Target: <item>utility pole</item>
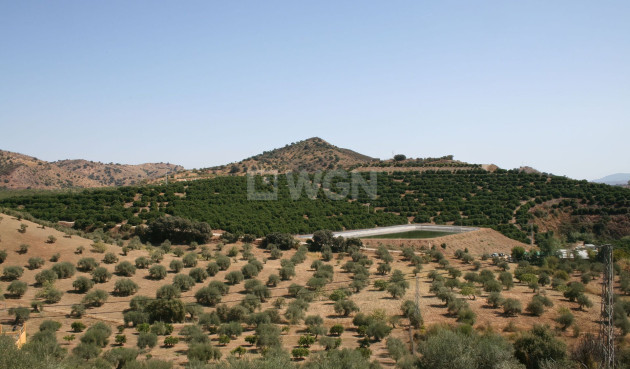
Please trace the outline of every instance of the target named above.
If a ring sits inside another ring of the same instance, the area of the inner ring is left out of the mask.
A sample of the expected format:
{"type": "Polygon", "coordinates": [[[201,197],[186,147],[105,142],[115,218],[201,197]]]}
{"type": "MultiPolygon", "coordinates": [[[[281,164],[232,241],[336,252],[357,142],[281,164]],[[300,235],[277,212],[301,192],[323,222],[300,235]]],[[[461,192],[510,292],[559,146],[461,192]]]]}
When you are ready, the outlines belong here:
{"type": "Polygon", "coordinates": [[[601,306],[600,342],[602,346],[602,369],[614,369],[615,360],[614,345],[613,307],[613,285],[614,281],[613,254],[613,249],[612,245],[602,245],[599,252],[603,254],[605,267],[602,287],[601,306]]]}

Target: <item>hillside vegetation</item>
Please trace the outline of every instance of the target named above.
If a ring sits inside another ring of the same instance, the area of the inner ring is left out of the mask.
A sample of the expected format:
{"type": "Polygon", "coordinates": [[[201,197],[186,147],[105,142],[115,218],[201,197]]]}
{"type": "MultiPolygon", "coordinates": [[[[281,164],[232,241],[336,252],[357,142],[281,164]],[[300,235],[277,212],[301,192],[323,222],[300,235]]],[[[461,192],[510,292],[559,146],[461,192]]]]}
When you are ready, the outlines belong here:
{"type": "Polygon", "coordinates": [[[165,163],[150,163],[135,165],[127,165],[111,163],[107,164],[84,160],[64,160],[52,162],[43,161],[33,157],[16,153],[0,150],[0,188],[13,189],[50,189],[73,188],[87,188],[111,186],[121,186],[139,184],[151,179],[155,179],[182,170],[181,166],[165,163]]]}
{"type": "MultiPolygon", "coordinates": [[[[377,177],[377,197],[372,200],[365,191],[359,191],[357,199],[330,200],[323,188],[317,188],[317,198],[311,200],[303,191],[298,199],[292,199],[286,176],[278,175],[278,198],[273,201],[250,201],[247,196],[247,179],[241,176],[227,177],[157,186],[126,187],[103,190],[87,190],[78,194],[45,194],[17,197],[0,200],[0,206],[25,211],[38,218],[50,221],[73,221],[78,229],[111,228],[120,223],[137,225],[151,221],[165,215],[173,215],[207,223],[214,229],[221,229],[234,233],[246,233],[262,236],[271,232],[310,233],[320,229],[342,230],[401,224],[409,222],[480,226],[494,228],[509,237],[524,242],[529,242],[530,227],[535,233],[552,231],[562,235],[577,238],[587,235],[604,239],[619,239],[630,232],[630,190],[561,177],[502,170],[490,172],[480,169],[453,172],[439,171],[379,173],[377,177]]],[[[257,189],[273,189],[258,176],[257,189]]]]}
{"type": "MultiPolygon", "coordinates": [[[[505,368],[549,368],[546,360],[563,363],[562,368],[582,367],[598,357],[588,349],[589,335],[597,333],[601,264],[596,261],[565,261],[550,257],[539,267],[526,262],[508,263],[447,245],[431,249],[392,251],[384,244],[374,251],[360,250],[358,240],[340,241],[320,231],[307,246],[298,247],[288,235],[272,234],[261,243],[250,244],[214,238],[206,244],[176,245],[166,242],[158,246],[140,243],[138,239],[121,240],[115,245],[65,234],[23,219],[2,215],[0,222],[0,285],[8,309],[0,311],[0,323],[10,330],[12,325],[26,322],[28,343],[18,352],[10,341],[0,338],[1,368],[166,368],[177,367],[210,368],[378,368],[383,367],[448,369],[505,368]],[[410,332],[419,357],[410,354],[410,332]],[[416,284],[421,297],[418,307],[414,302],[416,284]]],[[[623,295],[617,299],[615,319],[619,340],[619,368],[627,364],[628,350],[624,338],[630,330],[628,301],[623,295]]],[[[627,294],[630,277],[627,263],[617,267],[616,292],[627,294]]]]}

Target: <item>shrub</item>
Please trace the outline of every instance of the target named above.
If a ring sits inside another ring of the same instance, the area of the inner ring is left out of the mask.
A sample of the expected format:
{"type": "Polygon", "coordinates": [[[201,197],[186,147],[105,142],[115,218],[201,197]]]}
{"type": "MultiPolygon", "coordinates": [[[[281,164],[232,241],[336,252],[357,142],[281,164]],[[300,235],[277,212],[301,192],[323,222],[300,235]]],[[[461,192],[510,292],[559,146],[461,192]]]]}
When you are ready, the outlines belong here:
{"type": "Polygon", "coordinates": [[[169,336],[164,338],[164,346],[168,348],[172,347],[178,343],[179,343],[179,338],[173,336],[169,336]]]}
{"type": "Polygon", "coordinates": [[[7,292],[14,298],[20,298],[24,295],[28,288],[28,287],[27,283],[21,281],[15,280],[11,282],[7,288],[7,292]]]}
{"type": "Polygon", "coordinates": [[[339,336],[344,332],[344,328],[343,325],[339,324],[336,324],[332,326],[329,331],[329,334],[335,336],[339,336]]]}
{"type": "Polygon", "coordinates": [[[18,266],[5,266],[3,270],[3,279],[9,281],[11,281],[19,279],[23,274],[24,269],[22,267],[18,266]]]}
{"type": "Polygon", "coordinates": [[[279,275],[282,280],[289,280],[295,276],[295,268],[293,264],[292,263],[288,263],[287,265],[282,266],[280,270],[279,271],[279,275]]]}
{"type": "Polygon", "coordinates": [[[93,281],[83,276],[79,276],[75,281],[73,281],[72,285],[76,292],[81,293],[85,293],[91,289],[94,285],[93,281]]]}
{"type": "Polygon", "coordinates": [[[6,250],[0,250],[0,264],[4,262],[6,260],[7,256],[8,255],[6,250]]]}
{"type": "Polygon", "coordinates": [[[183,258],[182,260],[185,267],[188,268],[197,266],[198,260],[197,254],[195,253],[187,253],[183,258]]]}
{"type": "Polygon", "coordinates": [[[564,308],[565,309],[560,309],[559,314],[559,316],[555,318],[555,320],[560,326],[561,330],[565,330],[572,325],[575,319],[574,316],[568,309],[564,308]]]}
{"type": "Polygon", "coordinates": [[[221,300],[222,296],[221,292],[217,289],[212,287],[203,287],[195,293],[195,298],[198,303],[202,305],[209,306],[216,306],[221,300]]]}
{"type": "Polygon", "coordinates": [[[227,285],[223,282],[216,280],[212,280],[208,285],[208,287],[213,287],[217,289],[221,292],[222,295],[224,295],[228,294],[229,290],[229,286],[227,285]]]}
{"type": "Polygon", "coordinates": [[[220,269],[218,264],[215,262],[211,262],[207,264],[206,271],[209,276],[214,276],[218,273],[220,269]]]}
{"type": "Polygon", "coordinates": [[[389,283],[387,287],[387,291],[391,294],[392,298],[398,299],[402,298],[405,294],[406,291],[405,288],[397,283],[389,283]]]}
{"type": "Polygon", "coordinates": [[[75,274],[76,270],[76,269],[72,263],[68,262],[59,262],[61,263],[57,263],[52,266],[52,270],[56,273],[59,279],[63,279],[70,278],[75,274]]]}
{"type": "MultiPolygon", "coordinates": [[[[181,322],[184,320],[186,313],[186,309],[184,303],[177,298],[169,299],[163,299],[159,298],[152,301],[146,306],[145,312],[149,314],[149,322],[161,321],[169,323],[176,322],[181,322]]],[[[169,287],[173,286],[167,285],[169,287]]]]}
{"type": "Polygon", "coordinates": [[[241,268],[241,272],[244,277],[244,278],[249,279],[257,276],[259,272],[259,270],[254,264],[250,263],[248,263],[241,268]]]}
{"type": "Polygon", "coordinates": [[[121,278],[116,281],[114,288],[114,294],[121,296],[129,296],[134,294],[138,291],[139,287],[134,281],[128,278],[121,278]]]}
{"type": "Polygon", "coordinates": [[[106,268],[102,267],[97,267],[91,272],[92,280],[96,283],[104,283],[110,280],[112,276],[112,275],[106,268]]]}
{"type": "Polygon", "coordinates": [[[30,245],[26,244],[21,244],[18,249],[17,252],[20,254],[26,254],[28,251],[30,247],[30,245]]]}
{"type": "Polygon", "coordinates": [[[190,270],[189,275],[192,278],[198,283],[204,282],[208,277],[208,273],[202,268],[194,268],[190,270]]]}
{"type": "Polygon", "coordinates": [[[57,273],[56,273],[50,269],[46,269],[36,274],[35,279],[37,283],[41,285],[49,283],[54,283],[57,279],[57,273]]]}
{"type": "Polygon", "coordinates": [[[540,300],[536,299],[532,299],[528,304],[526,307],[526,311],[535,316],[541,316],[544,312],[544,306],[542,302],[540,300]]]}
{"type": "Polygon", "coordinates": [[[296,359],[301,359],[305,357],[309,356],[310,352],[307,348],[301,347],[296,347],[298,348],[294,348],[291,352],[291,355],[296,359]]]}
{"type": "Polygon", "coordinates": [[[195,343],[190,345],[188,351],[187,356],[190,362],[191,361],[207,362],[211,360],[217,360],[221,358],[221,352],[216,348],[206,343],[195,343]]]}
{"type": "Polygon", "coordinates": [[[170,262],[169,267],[169,268],[175,272],[175,273],[179,273],[184,267],[184,265],[182,261],[180,260],[174,259],[170,262]]]}
{"type": "Polygon", "coordinates": [[[489,305],[494,308],[497,308],[503,304],[504,300],[504,298],[502,297],[500,292],[491,292],[488,296],[487,301],[488,305],[489,305]]]}
{"type": "Polygon", "coordinates": [[[489,293],[494,292],[501,292],[503,288],[502,284],[498,281],[493,279],[484,283],[484,291],[489,293]]]}
{"type": "Polygon", "coordinates": [[[123,276],[129,277],[135,274],[136,268],[135,266],[128,261],[123,261],[116,265],[115,270],[116,274],[123,276]]]}
{"type": "Polygon", "coordinates": [[[510,316],[516,316],[516,315],[521,313],[522,311],[522,306],[519,300],[513,299],[514,298],[509,298],[504,301],[502,305],[504,310],[505,315],[510,316]]]}
{"type": "Polygon", "coordinates": [[[156,292],[156,297],[159,299],[175,299],[180,297],[181,296],[181,292],[176,286],[170,285],[162,285],[156,292]]]}
{"type": "Polygon", "coordinates": [[[161,322],[157,322],[152,325],[151,324],[150,330],[151,332],[156,334],[157,335],[163,335],[161,336],[169,335],[172,333],[174,328],[172,324],[169,324],[161,322]]]}
{"type": "Polygon", "coordinates": [[[173,286],[176,286],[179,290],[183,291],[187,291],[191,289],[195,284],[195,280],[191,277],[188,275],[182,274],[178,274],[174,277],[173,282],[173,286]]]}
{"type": "Polygon", "coordinates": [[[345,299],[343,299],[336,302],[335,301],[334,307],[334,311],[338,314],[340,314],[344,316],[349,316],[352,312],[356,312],[360,310],[358,307],[353,301],[345,299]]]}
{"type": "Polygon", "coordinates": [[[155,263],[157,263],[161,262],[164,258],[164,251],[160,250],[155,250],[151,255],[151,261],[155,263]]]}
{"type": "Polygon", "coordinates": [[[147,347],[152,348],[156,346],[157,342],[157,335],[153,333],[149,332],[142,332],[138,335],[137,342],[137,347],[141,349],[143,349],[147,347]]]}
{"type": "Polygon", "coordinates": [[[89,307],[96,307],[101,306],[107,301],[108,295],[106,291],[100,290],[92,290],[86,294],[82,300],[83,304],[89,307]]]}
{"type": "Polygon", "coordinates": [[[60,253],[56,253],[52,255],[50,259],[51,262],[58,262],[60,258],[60,253]]]}
{"type": "Polygon", "coordinates": [[[76,321],[71,324],[71,328],[73,331],[78,333],[83,331],[86,327],[83,323],[79,321],[76,321]]]}
{"type": "Polygon", "coordinates": [[[119,334],[115,336],[115,343],[122,346],[124,344],[127,342],[126,335],[122,334],[119,334]]]}
{"type": "Polygon", "coordinates": [[[266,285],[270,287],[276,287],[280,282],[280,278],[279,276],[275,274],[270,274],[272,275],[269,275],[266,285]]]}
{"type": "Polygon", "coordinates": [[[224,255],[220,255],[216,258],[216,262],[220,269],[220,270],[224,271],[228,269],[231,264],[230,258],[224,255]]]}
{"type": "Polygon", "coordinates": [[[89,272],[95,269],[99,264],[95,259],[90,257],[91,258],[84,258],[80,259],[77,263],[77,269],[83,272],[89,272]]]}
{"type": "Polygon", "coordinates": [[[99,253],[105,253],[107,250],[107,245],[102,242],[96,242],[91,245],[92,249],[92,252],[99,253]]]}
{"type": "Polygon", "coordinates": [[[39,257],[32,257],[28,259],[28,268],[31,270],[33,270],[41,268],[44,264],[45,262],[43,258],[39,257]]]}
{"type": "Polygon", "coordinates": [[[582,283],[578,282],[571,282],[567,285],[568,289],[563,293],[564,297],[569,299],[569,301],[576,301],[579,296],[583,294],[585,290],[585,286],[582,283]]]}
{"type": "Polygon", "coordinates": [[[589,308],[591,308],[593,305],[589,298],[586,295],[582,294],[577,297],[577,302],[579,305],[581,310],[583,310],[584,307],[589,308]]]}
{"type": "Polygon", "coordinates": [[[530,331],[524,334],[514,342],[514,356],[529,368],[542,368],[544,362],[563,362],[566,357],[566,345],[561,341],[555,338],[548,328],[544,326],[535,325],[530,331]]]}
{"type": "Polygon", "coordinates": [[[149,268],[149,276],[151,279],[158,280],[164,279],[167,275],[167,271],[165,267],[161,265],[157,264],[155,264],[149,268]]]}
{"type": "Polygon", "coordinates": [[[30,315],[30,311],[28,308],[24,307],[13,307],[8,310],[9,315],[14,316],[14,324],[19,325],[17,324],[22,324],[29,319],[30,315]]]}
{"type": "Polygon", "coordinates": [[[37,293],[36,296],[38,298],[43,298],[46,303],[51,304],[56,303],[60,301],[63,295],[63,292],[59,290],[55,289],[53,285],[47,285],[47,286],[37,293]]]}
{"type": "Polygon", "coordinates": [[[139,269],[144,269],[148,268],[151,264],[151,260],[143,256],[136,258],[134,264],[135,262],[135,267],[139,269]]]}
{"type": "Polygon", "coordinates": [[[51,320],[45,320],[40,324],[39,329],[39,331],[48,331],[55,332],[59,330],[61,328],[62,324],[57,321],[51,320]]]}
{"type": "Polygon", "coordinates": [[[74,304],[71,306],[71,310],[70,315],[74,317],[80,318],[81,317],[85,314],[85,309],[86,311],[85,305],[81,304],[74,304]]]}
{"type": "Polygon", "coordinates": [[[243,273],[240,271],[233,271],[228,273],[225,277],[226,280],[229,284],[234,285],[239,283],[243,281],[244,279],[243,273]]]}
{"type": "Polygon", "coordinates": [[[73,355],[77,357],[85,360],[89,360],[95,358],[100,354],[101,350],[99,346],[93,344],[79,343],[72,351],[73,355]]]}
{"type": "Polygon", "coordinates": [[[110,252],[104,255],[103,262],[107,264],[113,264],[117,262],[118,262],[118,257],[113,253],[110,252]]]}
{"type": "Polygon", "coordinates": [[[85,344],[92,344],[101,347],[105,347],[108,343],[108,339],[112,332],[110,327],[104,323],[100,322],[89,327],[85,333],[81,338],[80,341],[85,344]]]}
{"type": "Polygon", "coordinates": [[[227,335],[228,337],[235,338],[241,335],[243,331],[243,329],[240,323],[236,321],[232,321],[232,322],[224,324],[223,324],[219,327],[218,332],[221,335],[227,335]]]}

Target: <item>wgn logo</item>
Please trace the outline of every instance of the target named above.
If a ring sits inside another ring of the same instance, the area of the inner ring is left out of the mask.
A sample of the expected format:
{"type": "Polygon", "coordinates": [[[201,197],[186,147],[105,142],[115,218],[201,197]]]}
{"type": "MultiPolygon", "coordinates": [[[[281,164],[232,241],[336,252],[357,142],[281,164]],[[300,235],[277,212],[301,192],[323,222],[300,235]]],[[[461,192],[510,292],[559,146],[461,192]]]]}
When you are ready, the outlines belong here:
{"type": "MultiPolygon", "coordinates": [[[[308,199],[315,199],[322,193],[330,200],[358,199],[362,189],[367,197],[373,200],[377,198],[377,172],[368,172],[369,179],[360,173],[341,170],[323,172],[319,171],[311,174],[304,171],[297,173],[290,172],[285,175],[289,195],[292,200],[298,200],[305,194],[308,199]]],[[[248,200],[264,201],[277,200],[279,192],[279,175],[276,170],[272,172],[256,171],[247,173],[247,196],[248,200]]]]}

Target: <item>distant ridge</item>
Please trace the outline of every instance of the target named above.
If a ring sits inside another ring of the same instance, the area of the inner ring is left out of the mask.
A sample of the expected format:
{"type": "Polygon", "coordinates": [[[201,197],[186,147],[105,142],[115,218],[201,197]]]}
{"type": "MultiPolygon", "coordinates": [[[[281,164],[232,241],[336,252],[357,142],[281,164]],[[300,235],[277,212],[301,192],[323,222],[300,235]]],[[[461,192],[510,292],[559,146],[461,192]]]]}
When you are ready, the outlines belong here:
{"type": "Polygon", "coordinates": [[[84,160],[64,160],[52,162],[43,161],[34,157],[12,152],[0,150],[0,188],[15,189],[51,189],[74,188],[86,188],[131,185],[143,183],[148,180],[155,179],[182,170],[182,166],[166,163],[150,163],[135,165],[116,164],[112,163],[107,164],[84,160]]]}
{"type": "Polygon", "coordinates": [[[615,173],[617,174],[612,174],[599,179],[592,181],[598,183],[603,183],[611,185],[628,185],[630,180],[630,173],[615,173]]]}

